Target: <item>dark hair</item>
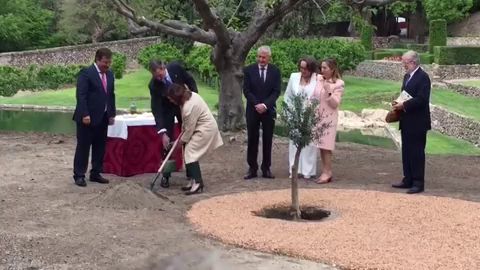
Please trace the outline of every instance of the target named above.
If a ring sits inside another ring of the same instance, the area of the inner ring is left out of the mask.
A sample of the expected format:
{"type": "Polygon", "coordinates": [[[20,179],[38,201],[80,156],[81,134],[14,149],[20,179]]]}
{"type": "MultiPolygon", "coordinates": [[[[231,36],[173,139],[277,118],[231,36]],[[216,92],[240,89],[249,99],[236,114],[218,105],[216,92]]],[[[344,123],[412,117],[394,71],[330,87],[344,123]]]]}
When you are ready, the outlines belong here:
{"type": "Polygon", "coordinates": [[[112,51],[110,49],[106,48],[101,48],[97,50],[95,54],[95,61],[101,61],[104,57],[108,59],[111,59],[112,57],[112,51]]]}
{"type": "Polygon", "coordinates": [[[329,68],[333,71],[332,76],[332,81],[335,82],[336,82],[336,80],[341,78],[341,74],[336,61],[334,58],[328,58],[324,60],[323,59],[322,63],[326,63],[329,68]]]}
{"type": "Polygon", "coordinates": [[[306,57],[301,57],[298,61],[297,66],[299,70],[302,62],[306,62],[307,66],[307,70],[312,74],[318,72],[318,66],[317,62],[314,58],[309,56],[304,56],[306,57]]]}
{"type": "Polygon", "coordinates": [[[168,88],[167,92],[167,96],[171,99],[178,105],[183,105],[183,98],[186,97],[190,98],[192,94],[193,93],[189,90],[183,85],[175,83],[174,83],[168,88]]]}
{"type": "Polygon", "coordinates": [[[166,63],[164,61],[156,59],[149,61],[149,69],[150,71],[154,71],[159,68],[165,67],[166,63]]]}

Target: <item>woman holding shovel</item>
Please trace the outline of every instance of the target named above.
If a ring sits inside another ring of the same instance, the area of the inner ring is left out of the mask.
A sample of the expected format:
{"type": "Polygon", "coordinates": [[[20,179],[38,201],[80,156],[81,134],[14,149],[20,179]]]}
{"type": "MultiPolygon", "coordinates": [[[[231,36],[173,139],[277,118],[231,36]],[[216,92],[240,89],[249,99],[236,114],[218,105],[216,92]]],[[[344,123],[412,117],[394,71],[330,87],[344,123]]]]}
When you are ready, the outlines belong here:
{"type": "Polygon", "coordinates": [[[182,134],[180,141],[184,146],[184,157],[187,173],[191,178],[191,184],[181,189],[187,191],[185,195],[190,195],[202,192],[204,186],[199,163],[199,159],[210,151],[220,147],[223,143],[216,121],[204,100],[196,93],[190,91],[184,85],[176,84],[172,84],[167,91],[167,96],[170,101],[181,108],[182,124],[182,134]]]}

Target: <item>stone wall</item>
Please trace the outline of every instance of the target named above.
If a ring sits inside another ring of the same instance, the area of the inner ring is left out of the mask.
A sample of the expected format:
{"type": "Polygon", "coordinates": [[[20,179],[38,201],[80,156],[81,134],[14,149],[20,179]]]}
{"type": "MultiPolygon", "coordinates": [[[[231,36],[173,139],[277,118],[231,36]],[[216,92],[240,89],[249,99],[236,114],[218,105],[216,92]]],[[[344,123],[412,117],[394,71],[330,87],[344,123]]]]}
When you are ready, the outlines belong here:
{"type": "MultiPolygon", "coordinates": [[[[405,73],[405,70],[400,62],[383,60],[367,60],[360,63],[355,70],[345,72],[346,75],[351,75],[356,76],[390,80],[401,81],[405,73]]],[[[430,65],[422,65],[422,67],[429,75],[432,81],[438,81],[478,77],[480,73],[480,65],[439,65],[434,64],[430,65]]]]}
{"type": "Polygon", "coordinates": [[[477,97],[477,98],[480,97],[480,88],[477,87],[464,85],[459,83],[455,83],[444,81],[445,86],[452,90],[457,92],[461,94],[466,96],[477,97]]]}
{"type": "Polygon", "coordinates": [[[450,46],[480,46],[480,37],[448,37],[447,40],[447,45],[450,46]]]}
{"type": "Polygon", "coordinates": [[[150,45],[161,42],[159,37],[149,37],[147,38],[141,38],[108,42],[89,44],[74,46],[69,46],[39,50],[3,53],[0,54],[0,65],[6,65],[18,67],[25,67],[32,64],[40,65],[55,64],[87,64],[93,62],[94,55],[96,50],[102,47],[109,47],[112,51],[122,53],[126,55],[129,63],[136,61],[138,52],[143,48],[150,45]]]}
{"type": "Polygon", "coordinates": [[[430,105],[432,121],[432,128],[444,134],[470,142],[474,144],[478,147],[480,146],[480,123],[474,120],[449,111],[445,109],[435,105],[430,105]]]}

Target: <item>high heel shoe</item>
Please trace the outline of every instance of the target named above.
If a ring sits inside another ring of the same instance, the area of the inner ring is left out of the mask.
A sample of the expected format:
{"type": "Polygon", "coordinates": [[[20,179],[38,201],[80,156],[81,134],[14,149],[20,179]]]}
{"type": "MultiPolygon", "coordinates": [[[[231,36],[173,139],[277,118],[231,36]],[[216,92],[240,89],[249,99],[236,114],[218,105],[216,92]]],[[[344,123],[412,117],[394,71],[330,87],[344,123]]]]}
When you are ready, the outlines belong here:
{"type": "Polygon", "coordinates": [[[203,183],[197,184],[199,185],[195,187],[196,181],[192,186],[190,190],[186,192],[185,191],[185,195],[192,195],[198,193],[202,193],[203,191],[204,186],[203,183]]]}
{"type": "Polygon", "coordinates": [[[191,190],[192,186],[193,186],[194,180],[192,179],[190,179],[189,184],[185,186],[184,186],[180,189],[183,191],[187,191],[191,190]]]}

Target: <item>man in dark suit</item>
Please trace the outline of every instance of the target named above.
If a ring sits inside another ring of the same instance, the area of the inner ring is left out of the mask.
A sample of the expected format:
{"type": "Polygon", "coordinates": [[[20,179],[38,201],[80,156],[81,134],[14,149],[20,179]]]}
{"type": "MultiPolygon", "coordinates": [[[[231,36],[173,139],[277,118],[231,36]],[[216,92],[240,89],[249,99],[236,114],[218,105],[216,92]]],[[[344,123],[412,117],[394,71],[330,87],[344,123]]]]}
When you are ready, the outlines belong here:
{"type": "Polygon", "coordinates": [[[274,178],[274,175],[270,172],[273,134],[276,115],[276,101],[280,94],[281,80],[281,75],[279,69],[275,66],[269,63],[271,56],[271,49],[267,46],[261,46],[257,52],[257,63],[249,66],[244,69],[244,74],[243,91],[247,100],[246,111],[246,117],[248,136],[247,159],[249,169],[244,178],[246,180],[257,177],[258,164],[257,161],[260,123],[262,127],[262,132],[263,160],[261,165],[262,177],[267,178],[274,178]]]}
{"type": "Polygon", "coordinates": [[[82,70],[79,74],[76,91],[76,107],[73,118],[77,126],[77,143],[74,160],[74,177],[75,184],[82,187],[86,186],[85,178],[85,174],[87,170],[90,148],[92,148],[92,157],[91,161],[92,167],[90,173],[90,181],[105,184],[110,182],[99,174],[103,171],[103,163],[108,126],[113,124],[116,113],[114,86],[114,77],[113,72],[109,70],[112,62],[112,52],[106,48],[101,48],[96,52],[94,64],[82,70]]]}
{"type": "Polygon", "coordinates": [[[393,103],[393,109],[400,112],[400,126],[402,141],[402,158],[404,178],[400,183],[391,185],[396,188],[403,188],[410,189],[406,192],[409,194],[424,192],[425,159],[425,151],[427,131],[431,129],[431,122],[429,104],[430,99],[431,83],[430,79],[427,73],[419,66],[420,60],[419,54],[413,51],[408,51],[402,57],[402,62],[407,73],[404,78],[401,90],[405,90],[412,98],[404,102],[400,101],[393,103]]]}
{"type": "MultiPolygon", "coordinates": [[[[197,85],[193,77],[177,62],[173,62],[167,65],[162,60],[152,60],[149,65],[150,72],[152,73],[152,78],[149,83],[149,87],[151,98],[151,109],[155,119],[157,131],[162,139],[163,146],[167,147],[171,139],[173,139],[174,123],[175,116],[181,125],[181,112],[179,107],[171,102],[166,96],[168,87],[173,83],[185,85],[192,91],[198,93],[197,85]]],[[[169,186],[169,180],[170,174],[164,174],[160,185],[165,188],[169,186]]]]}

